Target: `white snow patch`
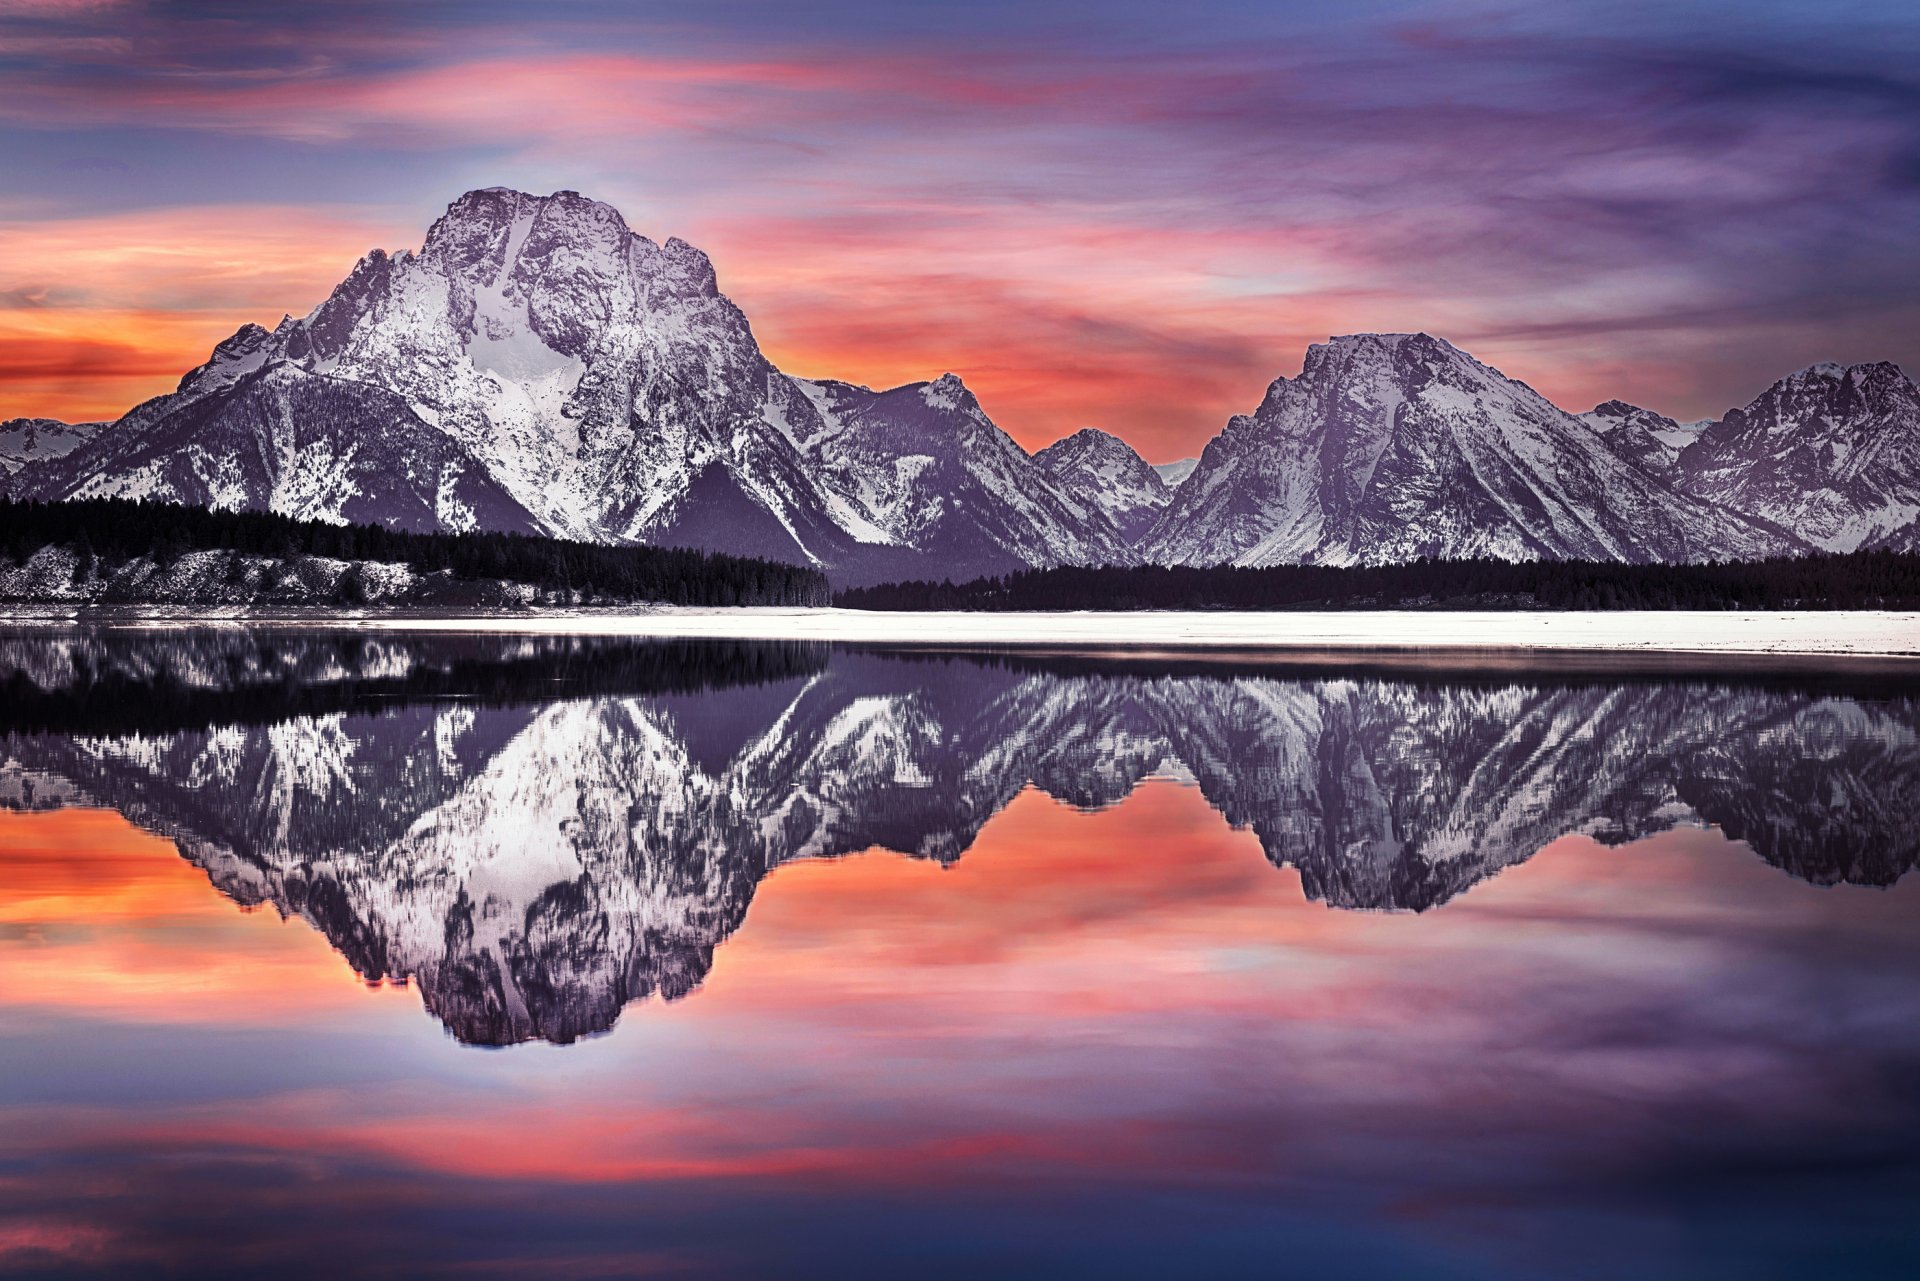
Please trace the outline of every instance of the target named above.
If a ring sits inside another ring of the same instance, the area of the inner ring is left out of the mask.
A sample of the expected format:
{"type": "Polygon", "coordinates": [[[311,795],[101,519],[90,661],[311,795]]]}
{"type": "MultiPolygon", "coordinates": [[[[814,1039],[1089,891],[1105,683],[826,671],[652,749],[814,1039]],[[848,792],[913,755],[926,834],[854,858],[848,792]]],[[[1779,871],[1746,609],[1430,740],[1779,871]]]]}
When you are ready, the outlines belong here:
{"type": "Polygon", "coordinates": [[[342,625],[380,630],[493,631],[508,633],[723,637],[749,639],[804,639],[937,644],[1066,643],[1108,646],[1253,647],[1286,650],[1342,648],[1380,649],[1567,650],[1920,656],[1920,613],[1884,611],[1739,612],[1629,611],[1599,613],[1422,611],[1284,612],[1219,612],[905,613],[827,609],[762,609],[704,610],[662,608],[622,613],[552,613],[511,617],[353,618],[342,625]]]}

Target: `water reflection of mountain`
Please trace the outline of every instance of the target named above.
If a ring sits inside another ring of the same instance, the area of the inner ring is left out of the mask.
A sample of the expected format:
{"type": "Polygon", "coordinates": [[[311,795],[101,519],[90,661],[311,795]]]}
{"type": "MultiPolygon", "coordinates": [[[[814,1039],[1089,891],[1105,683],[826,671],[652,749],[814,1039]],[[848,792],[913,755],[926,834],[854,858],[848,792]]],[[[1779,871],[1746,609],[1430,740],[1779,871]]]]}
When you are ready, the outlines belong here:
{"type": "Polygon", "coordinates": [[[236,633],[0,641],[7,725],[0,802],[16,808],[97,803],[171,837],[229,898],[304,916],[367,978],[408,977],[456,1036],[470,1042],[565,1041],[608,1028],[629,1001],[691,992],[773,866],[878,847],[947,862],[961,857],[985,823],[1028,784],[1082,808],[1116,803],[1155,771],[1187,776],[1230,824],[1253,828],[1272,862],[1297,867],[1309,894],[1336,907],[1428,910],[1569,831],[1619,843],[1686,822],[1719,825],[1771,862],[1810,882],[1890,884],[1920,859],[1920,697],[1733,683],[1269,674],[1223,667],[910,658],[792,646],[660,645],[577,641],[276,636],[236,633]]]}

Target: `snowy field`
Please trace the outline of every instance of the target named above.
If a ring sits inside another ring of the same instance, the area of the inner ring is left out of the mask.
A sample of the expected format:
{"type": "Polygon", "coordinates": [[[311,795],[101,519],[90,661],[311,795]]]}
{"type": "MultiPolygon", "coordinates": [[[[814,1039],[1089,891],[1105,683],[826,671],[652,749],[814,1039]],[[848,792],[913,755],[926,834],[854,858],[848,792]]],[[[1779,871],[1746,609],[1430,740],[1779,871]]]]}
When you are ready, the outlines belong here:
{"type": "Polygon", "coordinates": [[[1912,612],[1360,612],[897,613],[828,609],[659,610],[652,611],[547,613],[476,618],[342,617],[351,625],[379,628],[936,644],[1407,649],[1501,648],[1670,652],[1881,654],[1920,655],[1920,615],[1912,612]]]}
{"type": "Polygon", "coordinates": [[[0,624],[189,626],[247,623],[400,630],[838,641],[938,645],[1323,649],[1530,649],[1684,653],[1890,655],[1920,656],[1920,612],[1446,612],[1442,611],[921,613],[796,608],[567,610],[465,616],[334,611],[150,610],[79,610],[40,606],[0,610],[0,624]]]}

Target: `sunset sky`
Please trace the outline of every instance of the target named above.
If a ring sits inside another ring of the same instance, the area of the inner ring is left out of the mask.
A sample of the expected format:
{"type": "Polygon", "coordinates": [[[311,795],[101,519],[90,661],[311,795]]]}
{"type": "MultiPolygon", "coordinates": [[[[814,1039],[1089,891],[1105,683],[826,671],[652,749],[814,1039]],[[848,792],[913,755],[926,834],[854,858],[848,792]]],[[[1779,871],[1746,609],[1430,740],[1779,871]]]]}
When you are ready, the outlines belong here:
{"type": "Polygon", "coordinates": [[[1439,333],[1576,410],[1617,395],[1687,418],[1721,413],[1789,370],[1821,359],[1920,362],[1920,8],[1908,0],[1688,3],[1478,3],[988,0],[967,4],[742,0],[638,4],[149,3],[142,0],[0,0],[0,416],[108,417],[164,389],[241,323],[307,312],[369,247],[412,248],[447,201],[476,185],[578,190],[616,205],[644,235],[682,237],[706,249],[773,360],[787,371],[883,385],[958,371],[998,422],[1031,448],[1088,423],[1116,429],[1155,461],[1191,453],[1328,333],[1421,329],[1439,333]]]}
{"type": "Polygon", "coordinates": [[[1108,812],[1077,812],[1031,789],[1011,802],[952,867],[884,852],[783,865],[767,878],[700,989],[678,1002],[636,1001],[610,1036],[484,1053],[454,1043],[411,988],[365,986],[306,919],[238,908],[170,843],[99,810],[0,815],[0,1268],[67,1263],[110,1274],[258,1275],[267,1250],[288,1256],[273,1275],[502,1275],[823,1275],[854,1239],[885,1275],[994,1276],[1062,1242],[1102,1263],[1054,1276],[1249,1275],[1241,1248],[1327,1276],[1562,1277],[1574,1257],[1594,1276],[1689,1275],[1636,1268],[1646,1243],[1736,1259],[1721,1275],[1766,1275],[1775,1257],[1812,1257],[1841,1277],[1851,1262],[1911,1229],[1885,1219],[1907,1172],[1883,1154],[1911,1140],[1916,879],[1888,889],[1808,885],[1717,832],[1684,826],[1620,848],[1570,835],[1428,915],[1328,909],[1190,788],[1155,779],[1108,812]],[[1846,1250],[1810,1250],[1809,1225],[1845,1234],[1846,1250]]]}

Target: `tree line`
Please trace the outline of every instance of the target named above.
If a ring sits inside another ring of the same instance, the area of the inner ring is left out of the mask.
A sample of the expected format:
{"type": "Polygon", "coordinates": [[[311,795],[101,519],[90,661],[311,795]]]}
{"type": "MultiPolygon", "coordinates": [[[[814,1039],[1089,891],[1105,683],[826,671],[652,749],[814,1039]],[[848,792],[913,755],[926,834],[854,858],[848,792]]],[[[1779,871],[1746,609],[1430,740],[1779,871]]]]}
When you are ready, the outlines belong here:
{"type": "Polygon", "coordinates": [[[1696,564],[1629,564],[1579,561],[1423,560],[1387,566],[1161,567],[1071,567],[1024,571],[959,583],[912,581],[843,590],[833,600],[842,608],[909,611],[1234,610],[1458,608],[1536,610],[1906,609],[1920,607],[1920,555],[1879,550],[1791,558],[1696,564]]]}
{"type": "Polygon", "coordinates": [[[509,533],[414,533],[365,524],[336,525],[262,512],[230,511],[111,498],[42,503],[0,498],[0,553],[18,565],[48,545],[75,551],[86,569],[146,558],[168,565],[190,552],[215,550],[288,562],[306,558],[402,564],[422,575],[445,572],[460,580],[501,580],[588,600],[641,601],[695,606],[824,605],[830,596],[827,581],[819,570],[752,558],[678,548],[603,545],[509,533]]]}

